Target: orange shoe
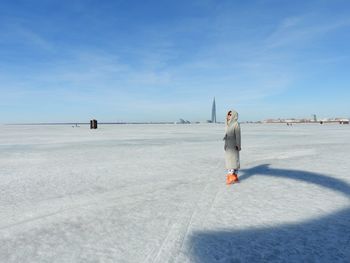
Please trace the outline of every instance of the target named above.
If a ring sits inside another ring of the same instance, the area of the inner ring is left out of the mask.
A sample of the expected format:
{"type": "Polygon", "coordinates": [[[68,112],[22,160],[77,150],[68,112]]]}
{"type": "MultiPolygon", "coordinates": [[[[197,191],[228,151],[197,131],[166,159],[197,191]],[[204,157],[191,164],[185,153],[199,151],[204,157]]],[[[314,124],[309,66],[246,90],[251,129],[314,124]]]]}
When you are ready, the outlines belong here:
{"type": "Polygon", "coordinates": [[[237,174],[233,174],[232,177],[232,179],[234,183],[238,183],[239,182],[238,175],[237,174]]]}
{"type": "Polygon", "coordinates": [[[233,183],[234,182],[234,178],[232,174],[227,174],[226,183],[228,185],[233,183]]]}
{"type": "Polygon", "coordinates": [[[231,174],[227,174],[226,181],[227,186],[228,185],[232,183],[231,180],[231,174]]]}

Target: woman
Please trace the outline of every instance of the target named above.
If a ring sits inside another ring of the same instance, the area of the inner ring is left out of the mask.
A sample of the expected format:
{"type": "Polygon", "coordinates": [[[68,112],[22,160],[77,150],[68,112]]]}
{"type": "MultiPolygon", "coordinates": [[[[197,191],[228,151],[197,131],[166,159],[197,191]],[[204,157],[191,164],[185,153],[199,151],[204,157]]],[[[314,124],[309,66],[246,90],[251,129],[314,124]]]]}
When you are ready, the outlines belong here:
{"type": "Polygon", "coordinates": [[[240,126],[238,122],[237,123],[238,117],[238,113],[233,110],[229,110],[226,116],[226,120],[225,137],[224,136],[225,143],[224,148],[225,152],[225,156],[226,168],[228,171],[226,182],[227,185],[233,183],[238,182],[238,170],[240,167],[239,152],[241,149],[241,135],[240,126]]]}

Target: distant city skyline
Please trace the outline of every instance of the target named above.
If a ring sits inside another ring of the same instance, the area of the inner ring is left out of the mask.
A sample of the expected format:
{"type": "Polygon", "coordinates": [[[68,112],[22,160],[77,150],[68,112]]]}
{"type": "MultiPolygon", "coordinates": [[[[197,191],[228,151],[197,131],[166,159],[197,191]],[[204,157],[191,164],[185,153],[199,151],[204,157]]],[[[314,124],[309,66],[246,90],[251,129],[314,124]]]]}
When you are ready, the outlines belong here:
{"type": "Polygon", "coordinates": [[[158,122],[177,121],[180,117],[190,121],[207,121],[210,115],[210,103],[215,95],[217,122],[223,122],[227,109],[234,108],[239,113],[241,121],[255,121],[270,118],[304,118],[315,114],[320,118],[349,117],[350,77],[348,73],[350,66],[350,2],[342,0],[279,1],[273,0],[231,1],[198,0],[188,1],[94,1],[39,1],[27,2],[3,0],[0,7],[0,123],[39,122],[85,122],[91,119],[108,122],[158,122]]]}

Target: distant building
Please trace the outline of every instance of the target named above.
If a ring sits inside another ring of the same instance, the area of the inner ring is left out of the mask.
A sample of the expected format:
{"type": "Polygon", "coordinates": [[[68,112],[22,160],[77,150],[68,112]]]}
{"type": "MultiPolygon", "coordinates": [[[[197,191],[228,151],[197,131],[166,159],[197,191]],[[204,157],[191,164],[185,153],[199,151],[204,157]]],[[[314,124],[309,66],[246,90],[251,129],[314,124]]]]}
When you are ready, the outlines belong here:
{"type": "Polygon", "coordinates": [[[185,120],[181,118],[180,118],[178,122],[175,122],[175,124],[190,124],[191,122],[187,120],[185,120]]]}
{"type": "Polygon", "coordinates": [[[301,119],[297,119],[293,118],[289,119],[267,119],[262,122],[265,123],[290,123],[288,124],[295,123],[313,123],[318,122],[322,124],[329,123],[350,124],[350,120],[347,118],[326,118],[318,120],[317,119],[316,115],[312,115],[312,119],[305,119],[307,118],[301,119]]]}
{"type": "Polygon", "coordinates": [[[212,106],[212,110],[211,123],[216,123],[216,109],[215,96],[213,102],[212,106]]]}
{"type": "Polygon", "coordinates": [[[350,122],[350,120],[345,118],[342,118],[338,120],[339,122],[339,124],[349,124],[350,122]]]}

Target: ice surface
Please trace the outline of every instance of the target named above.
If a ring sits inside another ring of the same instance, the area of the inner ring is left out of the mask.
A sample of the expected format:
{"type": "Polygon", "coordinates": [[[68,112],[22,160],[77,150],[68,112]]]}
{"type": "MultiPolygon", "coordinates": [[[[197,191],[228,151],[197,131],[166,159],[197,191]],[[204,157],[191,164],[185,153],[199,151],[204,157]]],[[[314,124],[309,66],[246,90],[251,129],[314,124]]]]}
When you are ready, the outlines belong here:
{"type": "Polygon", "coordinates": [[[88,126],[73,128],[69,126],[0,126],[0,262],[350,262],[350,125],[296,125],[289,127],[282,125],[242,125],[241,182],[236,185],[226,186],[223,153],[223,125],[200,124],[196,125],[100,125],[98,130],[89,130],[88,126]]]}

